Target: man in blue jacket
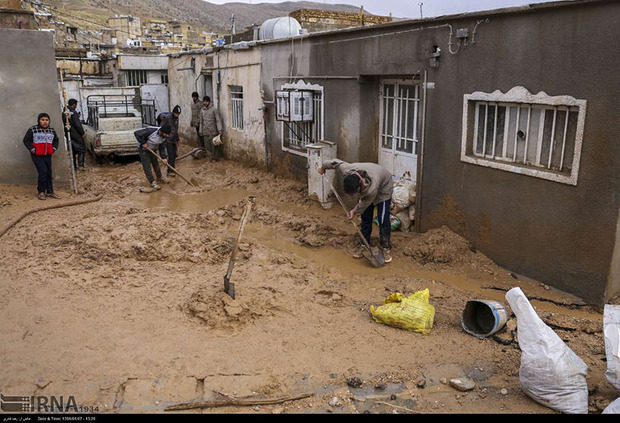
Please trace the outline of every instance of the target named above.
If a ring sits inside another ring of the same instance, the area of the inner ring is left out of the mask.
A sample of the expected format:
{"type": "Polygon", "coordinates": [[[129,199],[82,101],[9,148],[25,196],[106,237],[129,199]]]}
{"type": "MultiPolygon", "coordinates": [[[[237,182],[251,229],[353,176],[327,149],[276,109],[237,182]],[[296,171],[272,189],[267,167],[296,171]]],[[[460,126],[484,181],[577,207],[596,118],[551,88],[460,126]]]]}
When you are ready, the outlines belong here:
{"type": "Polygon", "coordinates": [[[153,151],[158,151],[161,158],[167,164],[167,160],[165,141],[173,129],[168,125],[164,125],[160,127],[148,127],[135,131],[134,134],[138,142],[138,149],[141,163],[146,176],[151,186],[156,190],[162,189],[158,183],[166,183],[162,176],[157,157],[147,149],[148,148],[153,151]],[[157,181],[155,181],[150,168],[152,167],[157,177],[157,181]]]}

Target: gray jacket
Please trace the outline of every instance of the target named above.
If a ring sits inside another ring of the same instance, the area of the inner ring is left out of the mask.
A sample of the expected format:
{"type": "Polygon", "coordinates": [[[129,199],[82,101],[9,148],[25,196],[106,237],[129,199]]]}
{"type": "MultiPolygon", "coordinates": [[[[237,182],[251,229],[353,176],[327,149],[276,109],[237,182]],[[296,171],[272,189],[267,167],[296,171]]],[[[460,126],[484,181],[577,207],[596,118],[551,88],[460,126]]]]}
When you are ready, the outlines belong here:
{"type": "Polygon", "coordinates": [[[201,111],[203,107],[203,103],[199,100],[195,102],[192,102],[191,107],[191,124],[190,122],[191,127],[196,127],[197,129],[200,125],[200,119],[201,111]]]}
{"type": "Polygon", "coordinates": [[[200,118],[199,131],[202,136],[206,135],[213,136],[217,135],[222,129],[222,123],[220,115],[217,109],[211,104],[207,107],[202,107],[200,114],[200,118]]]}
{"type": "Polygon", "coordinates": [[[371,205],[375,205],[392,198],[393,183],[392,174],[383,166],[373,163],[348,163],[338,159],[334,159],[324,163],[322,167],[326,170],[331,169],[337,169],[345,176],[357,171],[369,182],[365,189],[361,192],[359,201],[354,210],[356,214],[361,214],[371,205]]]}

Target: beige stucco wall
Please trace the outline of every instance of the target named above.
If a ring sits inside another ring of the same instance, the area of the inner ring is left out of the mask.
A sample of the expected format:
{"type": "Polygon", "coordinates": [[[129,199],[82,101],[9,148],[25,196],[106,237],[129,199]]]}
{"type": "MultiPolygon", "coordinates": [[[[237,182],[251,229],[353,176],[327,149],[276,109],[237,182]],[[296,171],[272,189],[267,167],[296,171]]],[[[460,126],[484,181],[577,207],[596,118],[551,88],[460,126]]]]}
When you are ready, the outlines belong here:
{"type": "Polygon", "coordinates": [[[170,57],[169,68],[169,87],[171,104],[180,104],[183,111],[180,118],[179,131],[182,141],[192,145],[198,145],[195,129],[190,127],[191,115],[191,93],[195,91],[202,97],[205,93],[203,79],[205,75],[213,81],[212,103],[219,109],[224,125],[224,148],[226,157],[253,165],[266,167],[265,128],[261,77],[260,48],[245,50],[230,50],[226,49],[216,52],[177,55],[170,57]],[[231,128],[231,106],[230,89],[232,85],[243,87],[243,115],[244,125],[243,130],[231,128]],[[212,60],[207,61],[207,55],[212,56],[212,60]],[[192,58],[196,59],[192,68],[192,58]]]}

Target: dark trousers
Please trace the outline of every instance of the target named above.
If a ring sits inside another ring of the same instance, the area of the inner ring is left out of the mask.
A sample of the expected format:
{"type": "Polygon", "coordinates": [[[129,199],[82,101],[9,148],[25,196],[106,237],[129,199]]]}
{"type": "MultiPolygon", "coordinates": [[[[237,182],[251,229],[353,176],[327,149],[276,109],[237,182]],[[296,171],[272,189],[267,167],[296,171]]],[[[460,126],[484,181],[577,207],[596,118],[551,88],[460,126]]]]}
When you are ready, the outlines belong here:
{"type": "Polygon", "coordinates": [[[38,173],[37,189],[40,194],[41,192],[50,194],[53,193],[52,163],[52,155],[43,156],[31,155],[33,161],[38,173]]]}
{"type": "MultiPolygon", "coordinates": [[[[166,147],[168,164],[173,167],[177,167],[175,165],[177,156],[177,152],[178,148],[176,143],[166,143],[166,147]]],[[[172,169],[168,168],[167,169],[167,174],[170,174],[175,173],[172,169]]]]}
{"type": "Polygon", "coordinates": [[[140,160],[142,164],[144,172],[149,182],[149,183],[153,183],[154,179],[153,175],[151,171],[151,167],[153,168],[158,179],[162,179],[162,174],[159,165],[157,157],[153,154],[146,150],[139,148],[139,154],[140,160]]]}
{"type": "Polygon", "coordinates": [[[196,131],[199,141],[199,143],[200,147],[205,148],[204,137],[200,134],[200,130],[197,126],[196,128],[195,127],[196,131]]]}
{"type": "Polygon", "coordinates": [[[79,167],[84,167],[85,158],[85,154],[86,150],[84,142],[82,138],[76,139],[75,140],[72,135],[71,141],[72,147],[72,151],[74,155],[77,155],[76,166],[79,167]]]}
{"type": "MultiPolygon", "coordinates": [[[[391,233],[390,210],[390,206],[391,200],[389,199],[376,205],[379,224],[380,245],[384,248],[391,248],[391,233]]],[[[375,206],[371,205],[361,215],[362,222],[360,230],[370,245],[371,232],[372,233],[373,218],[375,206]]]]}
{"type": "Polygon", "coordinates": [[[222,146],[220,145],[214,145],[212,140],[218,134],[214,134],[210,135],[206,135],[204,136],[206,144],[206,148],[208,155],[209,153],[210,158],[217,161],[221,159],[222,155],[222,146]]]}

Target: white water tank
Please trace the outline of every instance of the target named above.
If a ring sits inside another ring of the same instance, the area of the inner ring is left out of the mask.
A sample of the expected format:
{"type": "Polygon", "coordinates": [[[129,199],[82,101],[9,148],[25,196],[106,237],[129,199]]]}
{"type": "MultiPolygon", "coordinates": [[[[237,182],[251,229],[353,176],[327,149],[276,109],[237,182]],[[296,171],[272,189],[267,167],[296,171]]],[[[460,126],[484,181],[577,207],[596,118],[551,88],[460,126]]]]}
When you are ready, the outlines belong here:
{"type": "Polygon", "coordinates": [[[299,34],[301,27],[300,23],[295,19],[291,17],[280,17],[266,20],[260,27],[259,34],[259,39],[264,40],[269,40],[300,35],[299,34]]]}

